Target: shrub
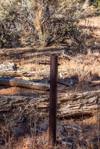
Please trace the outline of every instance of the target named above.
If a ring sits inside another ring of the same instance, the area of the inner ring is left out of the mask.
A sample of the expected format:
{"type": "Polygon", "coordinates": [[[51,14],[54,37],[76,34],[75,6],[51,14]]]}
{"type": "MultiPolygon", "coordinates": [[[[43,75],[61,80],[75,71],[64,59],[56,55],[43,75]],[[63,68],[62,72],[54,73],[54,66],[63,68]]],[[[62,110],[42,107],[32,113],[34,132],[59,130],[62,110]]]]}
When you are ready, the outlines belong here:
{"type": "Polygon", "coordinates": [[[82,40],[83,42],[83,33],[77,26],[78,21],[81,16],[81,7],[80,0],[51,0],[46,0],[42,1],[38,0],[25,0],[10,0],[12,1],[7,0],[4,4],[3,0],[0,1],[2,2],[1,9],[2,7],[0,14],[0,47],[8,47],[29,46],[38,45],[46,46],[54,44],[64,44],[69,45],[78,46],[82,45],[80,41],[82,40]]]}

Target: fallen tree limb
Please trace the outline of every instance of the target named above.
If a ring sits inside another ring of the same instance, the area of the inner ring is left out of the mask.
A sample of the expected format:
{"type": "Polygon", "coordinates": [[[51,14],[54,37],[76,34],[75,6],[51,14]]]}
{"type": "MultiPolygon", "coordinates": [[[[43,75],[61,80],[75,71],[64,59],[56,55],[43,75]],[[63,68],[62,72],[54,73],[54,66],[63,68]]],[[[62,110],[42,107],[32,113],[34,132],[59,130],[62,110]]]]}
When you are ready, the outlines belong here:
{"type": "MultiPolygon", "coordinates": [[[[62,94],[58,99],[58,116],[61,118],[65,117],[68,118],[78,118],[82,117],[82,115],[85,117],[90,117],[94,115],[95,114],[94,111],[96,111],[98,106],[100,106],[100,90],[96,90],[98,91],[91,91],[80,93],[68,94],[67,96],[62,94]],[[97,105],[97,101],[98,99],[99,103],[97,105]]],[[[43,108],[43,110],[47,108],[48,108],[48,103],[46,98],[42,100],[37,104],[37,108],[42,111],[43,108]]]]}
{"type": "Polygon", "coordinates": [[[48,84],[33,82],[29,81],[20,79],[12,78],[14,79],[10,78],[12,79],[8,78],[0,78],[0,86],[4,86],[17,87],[30,88],[30,89],[39,90],[47,91],[49,89],[49,85],[48,84]]]}
{"type": "Polygon", "coordinates": [[[51,47],[37,48],[29,48],[31,47],[27,48],[18,48],[4,49],[0,49],[0,56],[8,57],[12,58],[16,58],[16,59],[24,57],[35,56],[45,55],[49,55],[55,53],[59,55],[59,54],[63,53],[65,48],[62,46],[58,46],[60,47],[51,47]]]}
{"type": "Polygon", "coordinates": [[[51,51],[61,50],[64,49],[64,46],[57,46],[59,47],[55,46],[52,46],[48,47],[41,47],[43,48],[39,47],[41,48],[37,47],[32,47],[34,48],[30,47],[16,48],[1,48],[0,51],[0,55],[4,53],[5,53],[9,52],[7,53],[12,52],[18,53],[16,52],[20,53],[19,52],[21,53],[22,52],[26,52],[30,51],[28,52],[32,51],[34,53],[39,52],[37,53],[41,52],[40,53],[42,52],[51,51]]]}
{"type": "MultiPolygon", "coordinates": [[[[100,105],[100,90],[95,90],[97,91],[90,91],[81,93],[67,94],[68,95],[62,94],[60,93],[59,97],[58,95],[58,117],[60,118],[64,118],[71,119],[69,118],[79,119],[83,117],[88,118],[94,116],[96,116],[95,115],[97,111],[97,106],[98,108],[100,105]],[[99,102],[98,101],[98,106],[97,103],[97,98],[99,102]]],[[[46,114],[47,116],[48,107],[49,103],[48,96],[47,94],[39,95],[37,95],[39,96],[35,98],[35,97],[16,96],[0,96],[0,111],[1,113],[6,112],[8,112],[16,108],[16,109],[22,106],[22,107],[30,105],[28,109],[27,107],[27,111],[31,111],[33,108],[37,113],[41,114],[41,116],[46,114]],[[34,108],[35,105],[35,110],[34,108]]],[[[99,109],[98,113],[99,114],[100,111],[99,109]]]]}

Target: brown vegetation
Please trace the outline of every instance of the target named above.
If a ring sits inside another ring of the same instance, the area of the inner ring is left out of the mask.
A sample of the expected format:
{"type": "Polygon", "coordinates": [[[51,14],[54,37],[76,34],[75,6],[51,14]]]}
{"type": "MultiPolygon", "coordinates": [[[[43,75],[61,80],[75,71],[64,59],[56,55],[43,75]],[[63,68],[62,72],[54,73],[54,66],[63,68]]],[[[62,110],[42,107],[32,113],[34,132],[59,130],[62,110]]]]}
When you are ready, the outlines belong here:
{"type": "MultiPolygon", "coordinates": [[[[70,0],[44,1],[37,0],[33,1],[26,1],[26,3],[20,3],[20,1],[13,1],[9,4],[5,5],[6,10],[4,14],[0,16],[0,47],[3,47],[0,50],[0,149],[42,149],[51,148],[48,144],[48,117],[49,93],[50,55],[55,53],[59,56],[58,77],[58,87],[57,126],[57,144],[54,149],[99,149],[100,143],[100,42],[99,20],[100,16],[95,16],[98,12],[96,8],[92,6],[87,9],[83,10],[80,1],[78,2],[70,0]],[[17,48],[22,47],[24,48],[17,48]]],[[[1,5],[0,14],[2,14],[3,5],[1,5]]]]}

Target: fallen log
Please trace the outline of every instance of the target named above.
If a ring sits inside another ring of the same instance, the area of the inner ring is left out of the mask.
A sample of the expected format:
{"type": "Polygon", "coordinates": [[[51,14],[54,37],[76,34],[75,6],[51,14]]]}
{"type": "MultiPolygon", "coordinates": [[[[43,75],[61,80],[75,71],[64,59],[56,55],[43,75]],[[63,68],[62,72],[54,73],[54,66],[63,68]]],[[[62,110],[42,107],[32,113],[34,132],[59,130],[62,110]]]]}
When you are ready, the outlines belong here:
{"type": "MultiPolygon", "coordinates": [[[[79,118],[79,119],[83,117],[88,118],[94,116],[95,116],[96,112],[97,112],[97,108],[100,107],[100,90],[95,90],[97,91],[91,91],[80,93],[73,93],[69,95],[70,94],[66,94],[60,93],[60,95],[58,97],[58,117],[61,118],[65,118],[69,119],[72,118],[76,119],[79,118]],[[97,102],[97,98],[98,100],[98,105],[97,102]]],[[[29,108],[26,109],[29,111],[31,111],[33,108],[37,113],[41,114],[41,116],[46,114],[47,116],[48,107],[49,103],[48,96],[47,94],[38,94],[38,96],[37,97],[17,96],[6,96],[0,95],[0,111],[1,113],[6,112],[8,112],[14,108],[16,108],[16,109],[22,106],[28,106],[29,104],[29,108]],[[35,110],[34,108],[35,105],[35,110]]],[[[98,114],[100,114],[100,110],[99,109],[98,114]]]]}
{"type": "MultiPolygon", "coordinates": [[[[83,116],[84,117],[89,117],[94,116],[95,113],[93,112],[97,110],[98,106],[100,107],[100,90],[96,90],[98,91],[91,91],[80,93],[67,94],[67,95],[62,94],[59,96],[58,97],[58,117],[62,118],[66,117],[64,118],[79,118],[83,116]],[[97,102],[98,99],[98,104],[97,102]]],[[[37,109],[39,109],[41,111],[45,109],[47,110],[48,108],[48,102],[46,97],[45,99],[41,99],[37,104],[37,109]]]]}
{"type": "Polygon", "coordinates": [[[63,53],[65,48],[66,47],[60,46],[58,47],[51,47],[37,48],[29,48],[31,47],[27,48],[18,48],[4,49],[0,49],[0,57],[3,56],[4,57],[8,57],[14,59],[12,58],[19,59],[20,59],[24,57],[24,58],[27,57],[37,56],[46,55],[54,54],[54,53],[58,54],[58,55],[63,53]]]}
{"type": "Polygon", "coordinates": [[[30,47],[16,48],[4,48],[0,49],[0,55],[3,55],[4,53],[8,55],[8,53],[13,53],[11,52],[17,53],[30,52],[37,53],[37,54],[42,52],[46,52],[50,51],[48,52],[58,51],[64,49],[64,46],[57,46],[59,47],[55,46],[50,46],[52,47],[39,47],[41,48],[37,47],[32,47],[34,48],[30,47]]]}
{"type": "Polygon", "coordinates": [[[21,79],[11,78],[0,78],[0,86],[4,86],[17,87],[30,88],[28,89],[40,90],[47,91],[49,89],[49,85],[47,84],[34,82],[21,79]]]}
{"type": "Polygon", "coordinates": [[[77,117],[81,118],[80,117],[82,118],[82,116],[85,117],[90,117],[95,115],[95,112],[93,111],[96,111],[98,106],[100,106],[100,90],[96,90],[98,91],[89,91],[81,93],[76,93],[72,95],[71,95],[65,99],[62,99],[60,102],[60,106],[59,113],[62,113],[63,117],[70,118],[79,118],[77,117]],[[99,101],[97,104],[97,100],[99,101]]]}

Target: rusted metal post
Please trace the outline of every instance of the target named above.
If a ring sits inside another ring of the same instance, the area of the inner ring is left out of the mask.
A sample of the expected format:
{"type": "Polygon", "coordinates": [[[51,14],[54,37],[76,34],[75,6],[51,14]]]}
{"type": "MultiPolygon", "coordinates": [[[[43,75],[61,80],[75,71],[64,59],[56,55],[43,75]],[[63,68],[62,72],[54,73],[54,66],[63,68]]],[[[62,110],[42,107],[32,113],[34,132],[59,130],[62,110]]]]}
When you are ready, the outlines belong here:
{"type": "Polygon", "coordinates": [[[99,139],[100,133],[100,104],[99,97],[96,101],[97,107],[97,129],[98,133],[97,131],[98,141],[98,149],[100,146],[100,137],[99,139]]]}
{"type": "Polygon", "coordinates": [[[55,145],[56,143],[56,122],[57,106],[57,80],[58,64],[58,59],[57,55],[53,54],[52,56],[51,54],[50,65],[50,95],[49,110],[49,144],[51,145],[55,145]]]}

